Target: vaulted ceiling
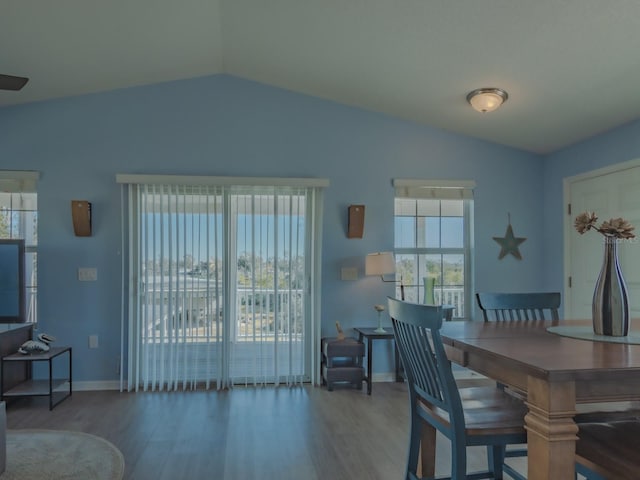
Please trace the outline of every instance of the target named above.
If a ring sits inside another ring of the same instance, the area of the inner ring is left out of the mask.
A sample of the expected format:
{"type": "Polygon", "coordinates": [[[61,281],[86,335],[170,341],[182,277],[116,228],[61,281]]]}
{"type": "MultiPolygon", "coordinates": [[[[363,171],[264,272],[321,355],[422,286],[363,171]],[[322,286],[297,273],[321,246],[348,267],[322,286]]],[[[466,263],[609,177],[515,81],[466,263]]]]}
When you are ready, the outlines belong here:
{"type": "Polygon", "coordinates": [[[20,92],[0,91],[0,107],[29,102],[220,73],[229,74],[533,152],[549,153],[640,117],[640,1],[631,0],[139,0],[4,0],[0,9],[0,73],[30,77],[30,81],[20,92]],[[511,96],[501,109],[484,115],[471,109],[465,95],[475,88],[496,86],[505,89],[511,96]]]}

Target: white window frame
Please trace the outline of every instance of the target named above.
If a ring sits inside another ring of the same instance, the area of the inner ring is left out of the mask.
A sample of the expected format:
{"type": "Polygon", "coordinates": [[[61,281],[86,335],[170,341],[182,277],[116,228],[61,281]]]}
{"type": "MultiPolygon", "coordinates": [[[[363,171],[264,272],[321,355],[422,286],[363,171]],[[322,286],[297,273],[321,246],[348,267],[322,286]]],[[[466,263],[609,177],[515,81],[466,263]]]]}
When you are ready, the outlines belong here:
{"type": "MultiPolygon", "coordinates": [[[[444,255],[453,253],[458,254],[462,253],[464,257],[464,313],[460,318],[474,318],[473,302],[474,282],[473,262],[474,249],[473,226],[473,190],[476,182],[468,180],[433,180],[411,179],[394,179],[393,184],[395,191],[394,201],[401,198],[414,199],[463,200],[463,248],[394,248],[394,254],[399,255],[405,254],[416,255],[435,254],[444,255]]],[[[401,278],[397,278],[398,283],[401,278]]]]}
{"type": "Polygon", "coordinates": [[[25,265],[25,290],[24,295],[25,303],[25,322],[36,324],[38,320],[37,303],[37,245],[38,241],[37,232],[38,211],[37,206],[37,185],[40,175],[38,171],[0,170],[0,192],[14,195],[27,194],[36,194],[35,220],[36,224],[31,232],[27,232],[25,213],[21,208],[11,208],[11,212],[21,212],[22,218],[20,224],[20,231],[11,231],[8,238],[25,239],[25,255],[27,261],[30,257],[34,260],[32,265],[25,265]]]}

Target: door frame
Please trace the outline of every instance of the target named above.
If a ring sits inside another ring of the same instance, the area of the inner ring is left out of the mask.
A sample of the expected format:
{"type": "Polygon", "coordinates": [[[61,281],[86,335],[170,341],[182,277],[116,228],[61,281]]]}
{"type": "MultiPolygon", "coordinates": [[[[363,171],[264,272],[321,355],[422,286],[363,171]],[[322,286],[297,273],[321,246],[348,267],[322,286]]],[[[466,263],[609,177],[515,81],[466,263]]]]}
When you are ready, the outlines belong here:
{"type": "Polygon", "coordinates": [[[564,212],[563,245],[563,282],[564,288],[563,299],[563,318],[568,318],[571,314],[569,307],[572,303],[572,290],[569,286],[569,277],[571,273],[570,250],[570,235],[574,227],[572,222],[577,212],[568,213],[568,206],[571,201],[571,185],[577,182],[634,168],[640,167],[640,158],[636,158],[628,161],[614,164],[572,176],[563,178],[563,208],[564,212]]]}

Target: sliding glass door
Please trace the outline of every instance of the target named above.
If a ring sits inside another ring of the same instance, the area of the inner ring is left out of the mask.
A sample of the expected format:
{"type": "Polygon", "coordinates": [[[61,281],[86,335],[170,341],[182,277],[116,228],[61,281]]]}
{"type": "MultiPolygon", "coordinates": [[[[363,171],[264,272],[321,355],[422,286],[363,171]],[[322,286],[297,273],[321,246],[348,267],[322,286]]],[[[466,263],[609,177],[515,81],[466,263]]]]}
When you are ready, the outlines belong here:
{"type": "Polygon", "coordinates": [[[255,385],[304,382],[312,379],[314,341],[316,328],[314,308],[319,274],[317,233],[320,191],[305,186],[199,185],[156,184],[128,184],[129,222],[129,315],[128,384],[130,389],[159,390],[191,389],[199,386],[223,388],[235,384],[255,385]]]}
{"type": "Polygon", "coordinates": [[[304,356],[310,347],[306,333],[310,329],[309,316],[305,314],[305,306],[308,301],[305,291],[307,230],[306,213],[307,198],[303,188],[277,194],[243,192],[230,195],[230,236],[229,249],[231,284],[237,285],[229,295],[232,322],[230,336],[230,376],[235,383],[262,383],[278,381],[299,382],[309,377],[304,356]]]}

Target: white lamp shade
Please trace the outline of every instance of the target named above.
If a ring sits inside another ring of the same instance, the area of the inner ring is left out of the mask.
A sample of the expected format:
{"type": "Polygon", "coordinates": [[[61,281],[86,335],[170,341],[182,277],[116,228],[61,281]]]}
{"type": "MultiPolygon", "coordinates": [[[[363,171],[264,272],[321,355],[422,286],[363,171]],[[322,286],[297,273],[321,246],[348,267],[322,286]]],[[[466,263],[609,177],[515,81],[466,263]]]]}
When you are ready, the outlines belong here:
{"type": "Polygon", "coordinates": [[[495,88],[489,88],[485,89],[479,89],[469,93],[467,100],[476,111],[484,113],[493,111],[499,108],[508,98],[508,94],[503,90],[495,88]]]}
{"type": "Polygon", "coordinates": [[[375,252],[367,255],[365,265],[365,275],[382,275],[395,273],[396,269],[394,256],[392,252],[375,252]]]}

